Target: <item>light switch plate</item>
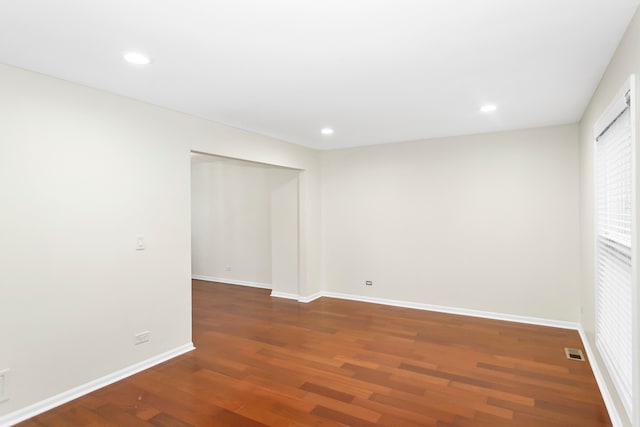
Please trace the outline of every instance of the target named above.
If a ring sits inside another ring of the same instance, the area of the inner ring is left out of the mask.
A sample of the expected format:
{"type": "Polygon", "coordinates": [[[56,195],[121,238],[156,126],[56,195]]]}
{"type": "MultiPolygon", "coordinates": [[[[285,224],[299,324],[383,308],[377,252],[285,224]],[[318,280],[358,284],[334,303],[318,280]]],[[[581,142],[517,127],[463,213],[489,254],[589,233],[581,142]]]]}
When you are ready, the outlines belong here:
{"type": "Polygon", "coordinates": [[[140,235],[136,235],[136,250],[145,250],[145,246],[144,235],[138,234],[140,235]]]}

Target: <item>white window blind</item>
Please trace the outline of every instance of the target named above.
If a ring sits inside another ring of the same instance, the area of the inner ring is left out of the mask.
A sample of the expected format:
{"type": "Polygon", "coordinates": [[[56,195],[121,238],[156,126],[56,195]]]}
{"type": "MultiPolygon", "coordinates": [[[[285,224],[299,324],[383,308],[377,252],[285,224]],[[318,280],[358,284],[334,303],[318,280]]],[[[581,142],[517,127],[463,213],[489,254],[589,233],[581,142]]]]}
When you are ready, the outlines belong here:
{"type": "Polygon", "coordinates": [[[633,305],[633,276],[635,259],[633,234],[635,229],[634,218],[634,189],[635,169],[630,94],[628,90],[624,92],[607,111],[596,127],[595,165],[596,203],[596,345],[630,417],[633,413],[633,305]]]}

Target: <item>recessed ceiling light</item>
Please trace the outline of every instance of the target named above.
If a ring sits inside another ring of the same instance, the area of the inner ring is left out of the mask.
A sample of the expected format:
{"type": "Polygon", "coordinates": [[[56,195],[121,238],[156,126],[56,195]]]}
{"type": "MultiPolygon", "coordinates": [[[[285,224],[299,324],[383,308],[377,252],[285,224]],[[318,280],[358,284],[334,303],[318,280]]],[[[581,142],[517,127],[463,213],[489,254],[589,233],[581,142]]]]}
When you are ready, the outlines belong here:
{"type": "Polygon", "coordinates": [[[127,62],[139,65],[145,65],[150,63],[150,58],[145,55],[141,53],[137,52],[127,52],[123,54],[123,57],[127,62]]]}
{"type": "Polygon", "coordinates": [[[490,104],[488,104],[483,106],[479,109],[483,112],[492,112],[496,110],[497,109],[496,105],[490,104]]]}
{"type": "Polygon", "coordinates": [[[334,132],[335,131],[331,128],[326,127],[321,130],[321,133],[324,135],[332,135],[334,132]]]}

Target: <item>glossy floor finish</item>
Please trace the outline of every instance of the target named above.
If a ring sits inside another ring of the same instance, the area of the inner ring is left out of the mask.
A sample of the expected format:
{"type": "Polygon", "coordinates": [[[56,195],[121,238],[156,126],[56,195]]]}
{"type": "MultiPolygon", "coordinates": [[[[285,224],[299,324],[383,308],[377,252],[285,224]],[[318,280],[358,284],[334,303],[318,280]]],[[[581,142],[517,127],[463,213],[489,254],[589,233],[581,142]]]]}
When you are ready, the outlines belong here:
{"type": "Polygon", "coordinates": [[[76,400],[21,424],[26,427],[45,426],[358,426],[416,427],[421,426],[507,426],[582,427],[611,425],[588,363],[565,359],[564,347],[582,347],[579,335],[574,331],[325,298],[306,304],[270,297],[267,290],[195,281],[193,285],[194,339],[196,350],[76,400]]]}

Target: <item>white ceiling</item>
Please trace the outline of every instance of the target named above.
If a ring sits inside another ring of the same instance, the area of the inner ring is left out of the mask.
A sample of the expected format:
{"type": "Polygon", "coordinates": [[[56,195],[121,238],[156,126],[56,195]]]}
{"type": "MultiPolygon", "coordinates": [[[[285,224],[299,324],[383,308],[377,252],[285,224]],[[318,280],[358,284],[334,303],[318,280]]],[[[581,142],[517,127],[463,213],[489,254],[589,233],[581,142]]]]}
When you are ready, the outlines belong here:
{"type": "Polygon", "coordinates": [[[578,122],[640,0],[160,0],[0,0],[0,62],[25,68],[318,149],[326,149],[578,122]],[[123,62],[121,54],[132,49],[149,54],[153,62],[147,66],[136,66],[123,62]],[[495,103],[499,109],[490,115],[478,112],[484,103],[495,103]],[[319,133],[322,126],[334,127],[335,134],[327,137],[319,133]]]}

